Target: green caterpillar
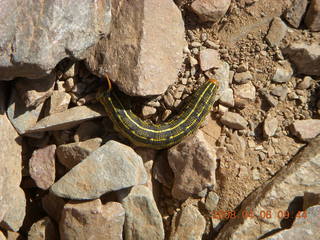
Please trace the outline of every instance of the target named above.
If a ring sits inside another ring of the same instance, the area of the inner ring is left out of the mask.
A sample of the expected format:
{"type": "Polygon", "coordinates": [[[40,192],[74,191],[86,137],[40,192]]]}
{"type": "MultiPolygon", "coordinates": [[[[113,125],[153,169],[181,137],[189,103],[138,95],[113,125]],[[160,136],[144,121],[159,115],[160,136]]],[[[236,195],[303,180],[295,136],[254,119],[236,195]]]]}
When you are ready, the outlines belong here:
{"type": "Polygon", "coordinates": [[[192,95],[179,114],[169,121],[161,124],[155,124],[144,121],[134,114],[126,104],[120,101],[119,92],[112,89],[110,80],[108,78],[108,89],[100,89],[97,95],[97,100],[102,103],[109,117],[113,122],[115,130],[131,141],[134,145],[156,149],[164,149],[179,143],[182,139],[196,131],[204,120],[214,102],[215,94],[218,88],[218,82],[214,79],[210,79],[197,89],[197,91],[192,95]]]}

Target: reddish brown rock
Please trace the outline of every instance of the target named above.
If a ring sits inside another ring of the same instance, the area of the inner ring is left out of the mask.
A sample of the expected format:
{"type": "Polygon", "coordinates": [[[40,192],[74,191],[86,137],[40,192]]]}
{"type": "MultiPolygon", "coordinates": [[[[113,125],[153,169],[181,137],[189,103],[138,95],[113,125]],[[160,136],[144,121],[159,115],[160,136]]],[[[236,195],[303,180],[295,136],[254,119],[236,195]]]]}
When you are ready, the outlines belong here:
{"type": "Polygon", "coordinates": [[[302,18],[306,10],[308,4],[308,0],[294,0],[292,3],[291,7],[288,9],[284,17],[287,20],[290,25],[296,28],[298,28],[299,27],[302,20],[302,18]]]}
{"type": "Polygon", "coordinates": [[[59,222],[63,208],[65,204],[65,202],[62,198],[58,197],[53,194],[49,192],[49,193],[42,197],[41,201],[42,205],[42,207],[46,212],[49,216],[57,222],[59,222]]]}
{"type": "Polygon", "coordinates": [[[59,224],[60,236],[61,240],[75,239],[80,240],[96,240],[107,239],[122,240],[122,231],[125,218],[125,212],[120,203],[114,202],[108,202],[107,204],[103,205],[99,199],[90,201],[80,202],[72,201],[65,205],[59,224]]]}
{"type": "Polygon", "coordinates": [[[43,148],[34,151],[30,160],[29,161],[29,171],[30,175],[35,182],[38,187],[44,190],[45,190],[49,189],[52,184],[54,183],[55,177],[55,157],[56,145],[50,145],[43,148]]]}
{"type": "Polygon", "coordinates": [[[106,72],[124,92],[130,95],[156,95],[164,93],[169,85],[173,84],[176,79],[183,60],[183,48],[187,45],[184,36],[184,23],[179,9],[172,0],[138,0],[133,4],[127,1],[114,1],[112,13],[113,17],[112,25],[110,30],[112,33],[107,41],[103,42],[93,50],[88,58],[88,64],[92,71],[104,75],[106,72]]]}
{"type": "Polygon", "coordinates": [[[224,16],[230,6],[231,0],[195,0],[191,5],[192,10],[197,14],[202,21],[207,22],[205,21],[217,22],[224,16]]]}
{"type": "Polygon", "coordinates": [[[174,181],[172,191],[172,196],[177,199],[181,200],[185,200],[191,195],[199,193],[207,187],[213,187],[215,183],[216,156],[215,151],[206,141],[201,131],[197,131],[196,135],[188,138],[175,146],[169,149],[168,156],[168,162],[174,174],[174,181]]]}

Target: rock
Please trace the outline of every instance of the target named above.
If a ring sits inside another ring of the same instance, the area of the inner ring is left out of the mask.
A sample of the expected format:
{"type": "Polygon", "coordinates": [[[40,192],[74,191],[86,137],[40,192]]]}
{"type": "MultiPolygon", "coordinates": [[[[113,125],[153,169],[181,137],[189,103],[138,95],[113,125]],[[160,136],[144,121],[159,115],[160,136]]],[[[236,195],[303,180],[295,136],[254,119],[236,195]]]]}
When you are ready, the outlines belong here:
{"type": "Polygon", "coordinates": [[[282,40],[285,36],[287,32],[287,27],[283,21],[278,17],[275,17],[272,22],[267,35],[266,38],[267,42],[272,46],[279,46],[282,40]]]}
{"type": "Polygon", "coordinates": [[[308,0],[294,0],[293,3],[290,8],[289,8],[284,16],[286,20],[287,20],[289,24],[298,29],[302,20],[303,15],[304,15],[308,4],[308,0]]]}
{"type": "Polygon", "coordinates": [[[292,125],[292,133],[296,136],[301,140],[304,141],[308,141],[314,138],[319,134],[320,134],[320,120],[318,119],[308,119],[306,120],[296,120],[292,125]]]}
{"type": "Polygon", "coordinates": [[[42,108],[43,104],[41,104],[35,108],[27,108],[20,97],[15,89],[12,89],[11,95],[8,108],[7,111],[7,115],[11,123],[20,135],[25,134],[26,130],[34,126],[36,123],[40,115],[42,108]]]}
{"type": "Polygon", "coordinates": [[[22,140],[13,127],[5,114],[6,106],[6,96],[5,92],[6,88],[0,83],[0,141],[1,145],[0,158],[0,209],[0,228],[6,230],[18,231],[21,226],[22,226],[25,215],[26,201],[24,192],[20,187],[22,167],[22,140]]]}
{"type": "Polygon", "coordinates": [[[125,218],[125,212],[121,204],[116,202],[109,202],[103,205],[100,199],[83,202],[71,201],[65,205],[59,224],[60,236],[61,240],[74,239],[85,240],[90,239],[94,240],[105,239],[109,239],[122,240],[122,231],[125,218]]]}
{"type": "Polygon", "coordinates": [[[49,145],[45,147],[34,151],[29,161],[29,172],[31,177],[39,188],[45,190],[49,189],[52,184],[54,183],[56,171],[55,170],[55,157],[56,145],[49,145]]]}
{"type": "Polygon", "coordinates": [[[142,110],[142,114],[144,118],[149,118],[156,113],[157,109],[156,111],[156,108],[149,106],[143,106],[142,110]]]}
{"type": "Polygon", "coordinates": [[[215,71],[215,75],[214,73],[213,78],[217,79],[219,84],[219,88],[218,92],[216,96],[216,100],[219,99],[226,89],[230,88],[229,85],[229,80],[230,68],[229,64],[225,62],[221,62],[221,66],[217,69],[215,71]]]}
{"type": "Polygon", "coordinates": [[[289,209],[290,216],[296,213],[294,209],[298,199],[306,192],[319,192],[319,187],[320,175],[317,167],[320,163],[320,151],[319,147],[320,141],[320,136],[311,142],[300,152],[272,178],[266,182],[260,187],[253,192],[242,202],[238,212],[241,214],[246,211],[256,217],[250,218],[241,218],[231,219],[223,227],[220,231],[216,239],[218,240],[231,239],[239,239],[243,240],[264,238],[266,234],[282,228],[284,219],[277,217],[279,213],[289,209]],[[266,218],[267,211],[269,211],[271,218],[266,218]]]}
{"type": "Polygon", "coordinates": [[[250,82],[237,86],[234,87],[234,94],[236,98],[251,100],[251,101],[255,100],[256,96],[256,90],[252,82],[250,82]]]}
{"type": "Polygon", "coordinates": [[[164,95],[163,100],[164,98],[164,104],[165,102],[166,106],[170,108],[171,107],[174,105],[174,99],[172,95],[168,92],[164,95]]]}
{"type": "Polygon", "coordinates": [[[268,115],[264,122],[263,129],[264,135],[267,137],[271,137],[275,135],[276,131],[278,128],[278,121],[276,117],[272,117],[271,115],[268,115]]]}
{"type": "Polygon", "coordinates": [[[248,82],[252,80],[253,78],[253,77],[249,71],[247,71],[245,72],[235,73],[234,77],[234,81],[239,84],[243,84],[248,82]]]}
{"type": "Polygon", "coordinates": [[[199,55],[200,65],[202,71],[206,71],[212,68],[219,68],[221,65],[221,63],[218,51],[213,49],[203,49],[205,50],[201,50],[199,55]]]}
{"type": "Polygon", "coordinates": [[[170,235],[169,240],[175,240],[186,239],[201,240],[205,229],[206,223],[205,219],[198,210],[197,208],[191,205],[187,205],[179,212],[175,214],[172,220],[171,231],[170,235]]]}
{"type": "Polygon", "coordinates": [[[218,194],[212,191],[210,191],[207,196],[205,202],[205,208],[210,212],[211,212],[216,209],[217,206],[220,198],[218,194]]]}
{"type": "Polygon", "coordinates": [[[168,162],[174,174],[174,181],[172,191],[172,196],[177,199],[181,200],[185,200],[191,195],[199,193],[207,187],[213,187],[216,183],[215,179],[216,159],[215,149],[211,148],[205,139],[203,134],[201,131],[197,131],[196,135],[188,138],[175,146],[169,149],[168,154],[168,162]]]}
{"type": "Polygon", "coordinates": [[[47,109],[48,115],[54,115],[52,114],[63,112],[67,110],[70,103],[71,97],[69,93],[58,91],[53,91],[52,96],[51,94],[50,100],[48,106],[48,111],[47,109]]]}
{"type": "Polygon", "coordinates": [[[57,196],[72,199],[95,199],[108,192],[118,190],[140,184],[145,184],[147,180],[147,175],[143,165],[141,157],[136,154],[130,147],[111,140],[93,152],[85,159],[80,163],[74,167],[53,185],[50,190],[57,196]]]}
{"type": "Polygon", "coordinates": [[[235,103],[234,101],[233,90],[230,88],[229,88],[224,91],[224,92],[221,96],[219,100],[220,103],[224,105],[229,107],[233,107],[235,103]]]}
{"type": "Polygon", "coordinates": [[[276,69],[275,74],[273,76],[272,81],[278,83],[284,83],[288,82],[291,78],[293,74],[293,71],[289,63],[287,63],[283,65],[285,66],[277,66],[276,69]]]}
{"type": "Polygon", "coordinates": [[[63,144],[58,147],[56,152],[59,162],[64,165],[67,169],[71,169],[72,168],[79,163],[84,159],[92,152],[99,148],[102,142],[102,138],[94,138],[82,142],[78,142],[66,144],[63,144]]]}
{"type": "Polygon", "coordinates": [[[315,43],[310,45],[306,45],[308,44],[302,42],[298,43],[294,43],[290,44],[287,48],[283,49],[283,53],[288,55],[289,58],[291,62],[295,64],[297,72],[298,73],[307,75],[311,75],[320,76],[320,67],[319,69],[320,61],[320,47],[319,45],[315,43]]]}
{"type": "Polygon", "coordinates": [[[59,234],[54,224],[50,219],[49,217],[44,217],[46,218],[43,218],[33,224],[32,225],[28,233],[28,239],[33,240],[44,240],[42,239],[50,240],[54,240],[58,239],[59,234]]]}
{"type": "Polygon", "coordinates": [[[320,31],[320,1],[318,0],[311,0],[311,2],[306,15],[305,20],[304,20],[309,30],[310,29],[312,31],[320,31]]]}
{"type": "Polygon", "coordinates": [[[110,77],[121,90],[130,95],[138,95],[142,96],[153,95],[158,95],[164,93],[169,85],[173,84],[177,77],[183,61],[183,49],[187,44],[184,36],[184,23],[180,11],[172,0],[164,0],[160,2],[157,0],[138,0],[135,4],[125,1],[114,1],[114,5],[112,9],[112,24],[110,30],[112,33],[109,38],[102,41],[97,47],[93,48],[88,58],[87,62],[91,71],[97,74],[103,75],[107,72],[110,77]],[[127,32],[122,30],[127,28],[127,32]]]}
{"type": "Polygon", "coordinates": [[[17,232],[7,231],[7,235],[6,233],[7,237],[6,240],[19,240],[24,238],[17,232]]]}
{"type": "Polygon", "coordinates": [[[303,201],[303,210],[305,210],[312,206],[317,205],[319,205],[320,203],[320,193],[306,192],[304,192],[303,201]]]}
{"type": "Polygon", "coordinates": [[[272,95],[277,96],[278,96],[281,101],[284,101],[288,93],[288,88],[286,87],[280,86],[278,86],[274,88],[271,92],[272,95]]]}
{"type": "MultiPolygon", "coordinates": [[[[266,240],[277,240],[292,239],[296,239],[313,240],[320,237],[319,219],[320,205],[318,205],[308,208],[305,213],[307,217],[296,217],[296,218],[291,228],[281,231],[270,237],[266,238],[266,240]]],[[[303,212],[301,215],[304,214],[303,212]]]]}
{"type": "Polygon", "coordinates": [[[49,216],[57,222],[59,222],[63,208],[65,204],[65,201],[61,198],[60,198],[49,192],[49,193],[42,197],[41,202],[42,207],[49,216]]]}
{"type": "Polygon", "coordinates": [[[74,135],[74,139],[76,142],[85,141],[96,137],[99,136],[99,137],[103,135],[101,129],[103,126],[100,124],[94,121],[88,121],[81,123],[77,129],[75,134],[74,135]]]}
{"type": "Polygon", "coordinates": [[[202,133],[203,132],[206,139],[210,145],[215,145],[216,142],[220,136],[221,132],[221,127],[218,123],[216,119],[213,119],[210,115],[206,117],[209,120],[206,120],[207,122],[204,127],[201,128],[202,133]]]}
{"type": "Polygon", "coordinates": [[[224,125],[225,125],[230,128],[238,130],[241,130],[246,128],[248,124],[247,120],[244,119],[240,114],[231,112],[227,112],[221,117],[220,122],[224,125]]]}
{"type": "Polygon", "coordinates": [[[50,75],[40,79],[29,79],[19,78],[15,83],[15,87],[19,96],[24,102],[24,104],[27,108],[32,107],[36,107],[43,103],[48,98],[52,95],[55,81],[56,79],[56,75],[57,74],[54,73],[50,74],[50,75]]]}
{"type": "Polygon", "coordinates": [[[26,133],[35,133],[47,131],[53,131],[69,129],[85,121],[106,116],[106,112],[101,105],[94,105],[90,106],[79,106],[71,108],[66,111],[48,116],[44,118],[39,121],[32,127],[27,130],[26,133]]]}
{"type": "Polygon", "coordinates": [[[102,34],[106,36],[109,32],[109,24],[111,20],[110,7],[110,1],[104,1],[95,2],[89,1],[82,1],[75,5],[71,2],[67,1],[50,1],[40,5],[38,2],[28,1],[20,2],[16,0],[5,0],[0,3],[1,14],[0,19],[5,19],[6,23],[0,30],[0,39],[2,39],[0,46],[2,53],[0,59],[0,70],[2,80],[10,80],[19,77],[24,77],[32,79],[37,79],[46,75],[63,59],[67,57],[82,59],[84,58],[84,54],[88,48],[98,42],[102,34]],[[22,11],[16,11],[19,7],[22,11]],[[35,13],[30,16],[30,12],[35,13]]]}
{"type": "Polygon", "coordinates": [[[208,21],[213,22],[218,22],[225,14],[230,6],[231,0],[196,0],[192,2],[191,7],[192,11],[196,13],[199,17],[201,21],[206,22],[208,21]]]}
{"type": "Polygon", "coordinates": [[[303,80],[300,82],[299,83],[297,87],[298,89],[303,90],[307,89],[311,87],[311,84],[313,79],[311,77],[307,76],[305,76],[303,80]]]}
{"type": "Polygon", "coordinates": [[[172,184],[174,176],[172,171],[169,165],[167,157],[162,155],[164,154],[160,155],[154,163],[152,171],[153,178],[165,186],[170,189],[172,186],[172,184]]]}
{"type": "Polygon", "coordinates": [[[119,193],[119,196],[125,210],[126,216],[126,220],[124,226],[124,239],[127,240],[141,239],[142,240],[148,240],[152,239],[157,240],[164,240],[164,230],[163,225],[162,218],[157,208],[156,202],[154,200],[152,193],[146,186],[139,185],[133,187],[128,194],[124,191],[119,193]]]}

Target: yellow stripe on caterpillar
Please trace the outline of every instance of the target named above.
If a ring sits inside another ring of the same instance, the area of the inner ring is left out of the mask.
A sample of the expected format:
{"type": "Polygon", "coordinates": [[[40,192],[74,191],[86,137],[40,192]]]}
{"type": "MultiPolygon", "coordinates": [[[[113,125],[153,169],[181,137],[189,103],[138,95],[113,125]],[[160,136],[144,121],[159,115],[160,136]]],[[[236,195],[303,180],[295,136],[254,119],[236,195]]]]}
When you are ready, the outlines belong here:
{"type": "Polygon", "coordinates": [[[218,88],[217,80],[211,79],[197,89],[189,99],[180,113],[168,122],[166,122],[159,124],[150,123],[142,120],[133,113],[130,108],[120,101],[119,93],[111,87],[111,83],[108,79],[109,89],[100,89],[97,98],[104,106],[115,127],[123,136],[127,138],[134,144],[138,146],[148,147],[156,149],[161,149],[169,147],[178,143],[185,137],[193,133],[201,124],[209,112],[214,100],[215,94],[218,88]]]}

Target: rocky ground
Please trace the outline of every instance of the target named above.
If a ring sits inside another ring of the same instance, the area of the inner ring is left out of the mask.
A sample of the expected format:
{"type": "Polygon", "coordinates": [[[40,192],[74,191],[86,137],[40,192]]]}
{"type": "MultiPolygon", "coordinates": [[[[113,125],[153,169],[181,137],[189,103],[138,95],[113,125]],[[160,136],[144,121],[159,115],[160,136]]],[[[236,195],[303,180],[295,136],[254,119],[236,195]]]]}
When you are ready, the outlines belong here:
{"type": "Polygon", "coordinates": [[[0,26],[0,149],[0,239],[251,239],[316,239],[320,237],[320,9],[320,0],[161,0],[138,0],[134,5],[129,1],[82,1],[76,6],[68,1],[40,3],[11,1],[0,1],[0,18],[7,23],[0,26]],[[209,78],[218,79],[220,89],[210,114],[197,132],[172,148],[158,151],[134,146],[115,131],[106,113],[95,97],[98,88],[106,83],[104,79],[106,73],[134,105],[134,112],[145,120],[160,123],[175,115],[194,90],[209,78]]]}

